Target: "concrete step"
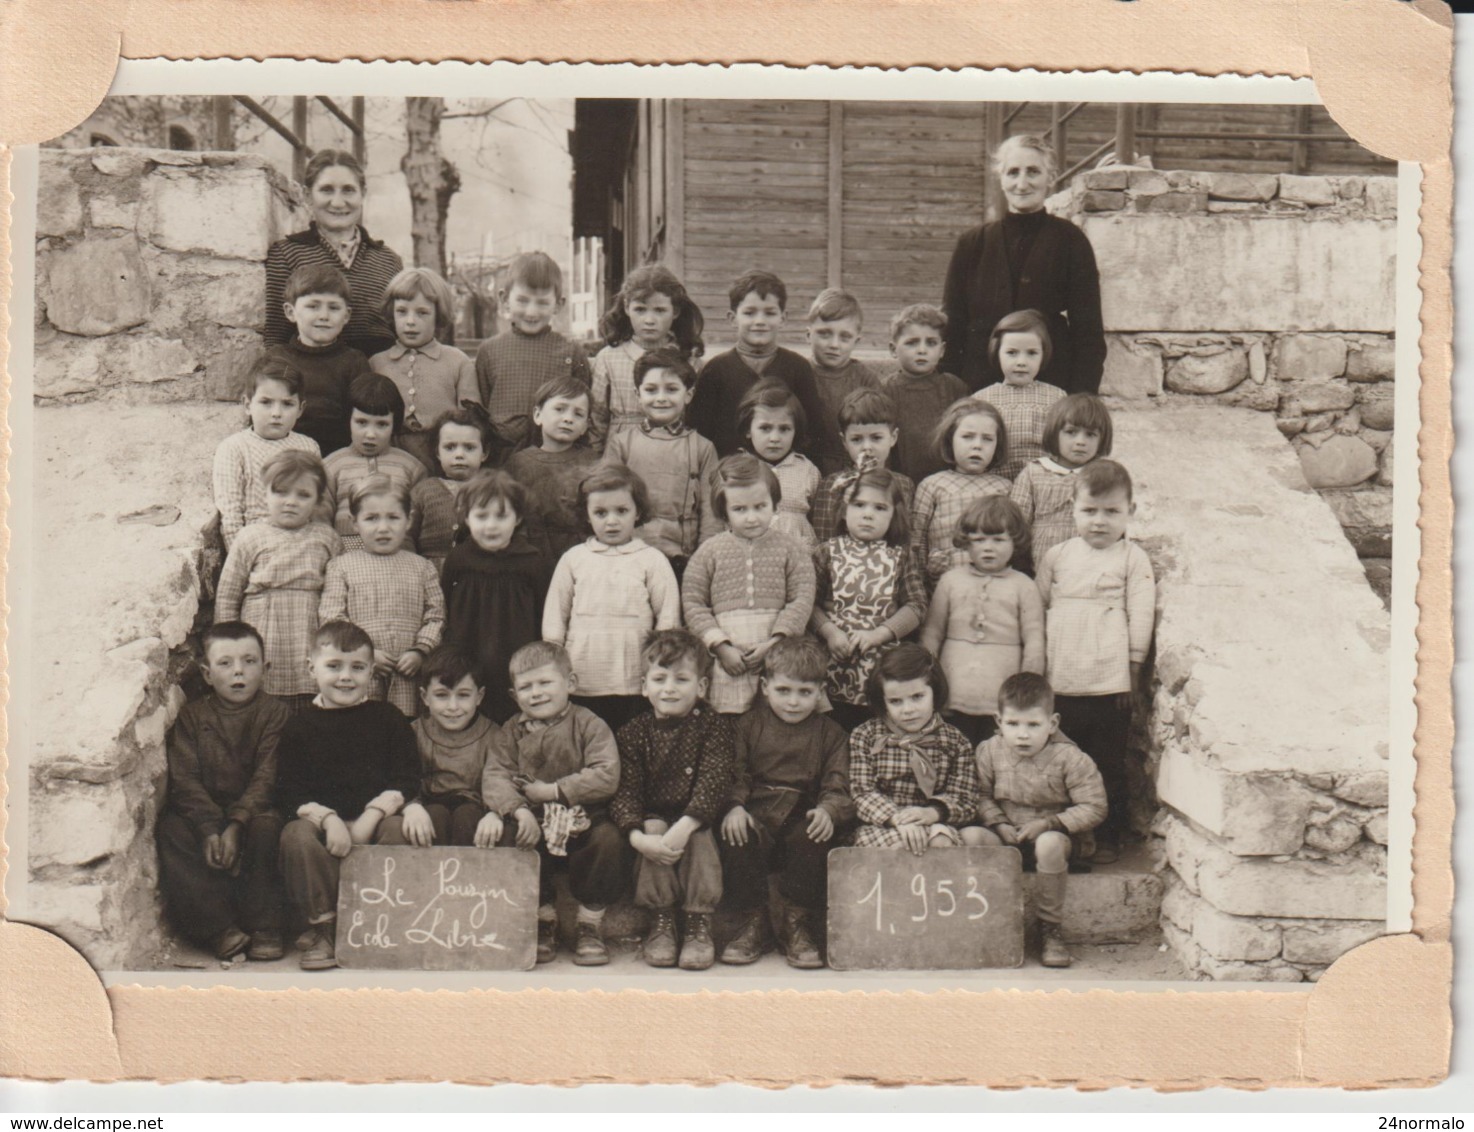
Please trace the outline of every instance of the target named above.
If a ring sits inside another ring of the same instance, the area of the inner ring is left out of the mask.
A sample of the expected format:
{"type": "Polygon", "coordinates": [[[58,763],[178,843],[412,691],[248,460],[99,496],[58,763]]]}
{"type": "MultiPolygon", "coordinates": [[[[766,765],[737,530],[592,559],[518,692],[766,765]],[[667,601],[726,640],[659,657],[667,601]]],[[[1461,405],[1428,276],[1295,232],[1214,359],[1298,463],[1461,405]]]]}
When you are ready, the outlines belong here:
{"type": "MultiPolygon", "coordinates": [[[[1089,873],[1070,873],[1065,896],[1064,937],[1071,942],[1097,944],[1131,943],[1157,937],[1163,890],[1162,879],[1156,870],[1160,854],[1153,841],[1129,846],[1118,861],[1109,865],[1092,865],[1089,873]]],[[[642,938],[648,926],[648,912],[626,901],[610,907],[604,919],[604,937],[610,940],[635,941],[642,938]]],[[[558,902],[561,930],[566,939],[572,939],[576,906],[560,877],[558,902]]],[[[714,933],[719,947],[740,929],[737,915],[723,908],[714,919],[714,933]]],[[[1031,934],[1038,919],[1033,897],[1034,873],[1025,873],[1025,927],[1031,934]]],[[[774,882],[773,915],[779,910],[774,882]]]]}

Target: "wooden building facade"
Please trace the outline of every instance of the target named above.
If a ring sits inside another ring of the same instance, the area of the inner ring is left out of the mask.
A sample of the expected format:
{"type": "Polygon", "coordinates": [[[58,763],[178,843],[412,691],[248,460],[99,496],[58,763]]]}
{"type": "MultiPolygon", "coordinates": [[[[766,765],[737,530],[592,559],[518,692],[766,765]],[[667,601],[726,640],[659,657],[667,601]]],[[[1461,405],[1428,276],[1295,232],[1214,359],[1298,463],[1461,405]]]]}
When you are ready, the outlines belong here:
{"type": "MultiPolygon", "coordinates": [[[[1064,172],[1111,148],[1119,118],[1115,104],[730,100],[578,100],[574,136],[574,237],[603,239],[606,303],[633,266],[661,260],[675,271],[707,318],[709,345],[727,346],[727,286],[750,267],[774,271],[789,290],[788,344],[802,342],[804,314],[816,294],[829,285],[855,292],[865,312],[866,352],[885,350],[889,317],[907,302],[939,302],[947,262],[959,233],[981,222],[987,206],[989,149],[994,140],[1013,133],[1048,133],[1064,172]]],[[[1137,151],[1152,156],[1157,168],[1314,173],[1389,173],[1396,167],[1348,140],[1322,108],[1305,106],[1164,104],[1136,107],[1137,151]]]]}

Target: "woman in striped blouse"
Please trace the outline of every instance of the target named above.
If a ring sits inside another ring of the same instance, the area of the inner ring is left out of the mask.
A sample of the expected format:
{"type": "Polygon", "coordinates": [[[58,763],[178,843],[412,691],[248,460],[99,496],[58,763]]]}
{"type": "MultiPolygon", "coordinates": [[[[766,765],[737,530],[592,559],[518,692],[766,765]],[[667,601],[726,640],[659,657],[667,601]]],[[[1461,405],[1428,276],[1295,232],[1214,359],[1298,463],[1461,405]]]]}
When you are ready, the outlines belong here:
{"type": "Polygon", "coordinates": [[[361,225],[366,178],[360,162],[350,152],[330,149],[316,152],[305,169],[304,182],[313,219],[308,228],[275,241],[268,250],[266,263],[265,340],[268,346],[291,342],[295,329],[283,312],[283,293],[287,279],[295,269],[307,264],[328,264],[341,270],[350,282],[351,312],[342,340],[368,357],[394,346],[396,338],[381,309],[386,285],[404,266],[399,255],[366,232],[361,225]]]}

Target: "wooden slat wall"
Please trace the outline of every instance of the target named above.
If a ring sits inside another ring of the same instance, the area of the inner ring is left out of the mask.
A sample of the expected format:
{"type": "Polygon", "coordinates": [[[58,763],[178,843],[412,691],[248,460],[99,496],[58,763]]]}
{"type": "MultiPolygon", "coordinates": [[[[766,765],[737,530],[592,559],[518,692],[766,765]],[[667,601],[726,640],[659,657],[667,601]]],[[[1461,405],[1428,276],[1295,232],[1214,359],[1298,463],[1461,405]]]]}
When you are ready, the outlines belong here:
{"type": "Polygon", "coordinates": [[[728,286],[743,271],[757,267],[777,273],[787,285],[789,320],[783,336],[785,344],[802,349],[804,316],[816,293],[826,285],[828,220],[828,104],[822,101],[687,100],[684,104],[684,284],[707,319],[708,354],[730,346],[733,337],[726,319],[728,286]]]}
{"type": "Polygon", "coordinates": [[[983,117],[977,104],[846,102],[843,117],[843,285],[858,297],[865,315],[863,347],[886,350],[890,317],[904,306],[918,301],[939,304],[946,267],[958,235],[981,221],[984,196],[983,117]]]}

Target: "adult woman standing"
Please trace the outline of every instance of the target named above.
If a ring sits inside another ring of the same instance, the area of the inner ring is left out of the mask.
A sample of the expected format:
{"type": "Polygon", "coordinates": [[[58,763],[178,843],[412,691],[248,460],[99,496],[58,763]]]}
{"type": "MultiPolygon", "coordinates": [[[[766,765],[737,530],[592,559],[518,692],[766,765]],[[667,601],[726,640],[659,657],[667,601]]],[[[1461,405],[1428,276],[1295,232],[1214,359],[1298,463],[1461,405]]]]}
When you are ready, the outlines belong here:
{"type": "Polygon", "coordinates": [[[304,183],[313,219],[308,228],[274,242],[268,250],[266,264],[265,340],[268,346],[290,342],[296,330],[283,312],[283,293],[287,279],[295,269],[308,264],[328,264],[341,270],[349,282],[351,313],[341,341],[369,357],[395,344],[394,328],[387,323],[381,311],[385,286],[405,266],[399,255],[368,234],[361,224],[366,177],[357,157],[346,151],[329,149],[316,152],[305,168],[304,183]]]}
{"type": "Polygon", "coordinates": [[[1098,275],[1093,249],[1083,231],[1069,221],[1044,212],[1044,203],[1056,170],[1051,148],[1036,135],[1016,135],[1005,140],[995,152],[993,167],[1003,189],[1008,211],[1003,217],[966,232],[959,238],[947,273],[943,306],[948,318],[947,347],[941,368],[958,376],[975,390],[1002,379],[988,361],[988,339],[997,322],[1012,311],[1030,308],[1043,312],[1052,341],[1052,359],[1037,379],[1067,391],[1095,393],[1099,388],[1105,355],[1098,275]]]}

